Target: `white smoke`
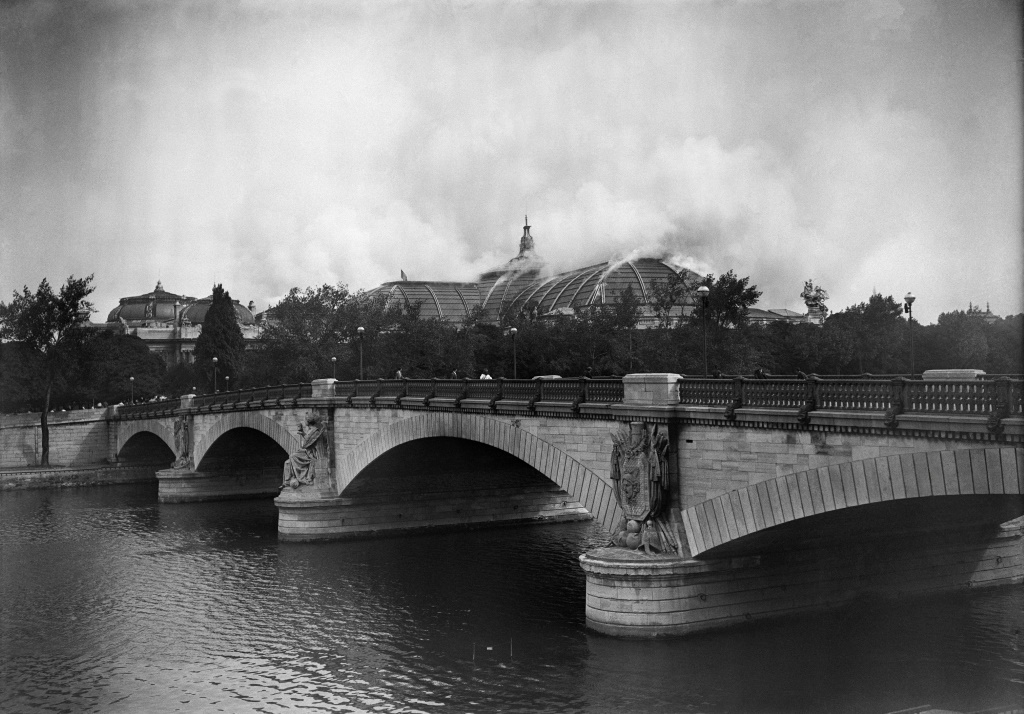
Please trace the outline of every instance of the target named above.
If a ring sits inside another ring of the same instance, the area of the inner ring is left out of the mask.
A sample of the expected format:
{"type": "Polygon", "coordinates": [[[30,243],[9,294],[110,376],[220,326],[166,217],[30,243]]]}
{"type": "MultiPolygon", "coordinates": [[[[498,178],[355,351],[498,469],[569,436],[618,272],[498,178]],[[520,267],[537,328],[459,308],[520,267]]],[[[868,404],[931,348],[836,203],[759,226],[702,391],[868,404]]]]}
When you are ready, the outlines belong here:
{"type": "Polygon", "coordinates": [[[915,291],[924,320],[973,300],[1003,314],[1022,310],[1019,7],[985,2],[951,9],[925,2],[891,3],[726,4],[712,3],[415,5],[247,2],[234,4],[108,3],[101,13],[95,5],[15,4],[0,8],[0,66],[20,68],[0,79],[0,290],[96,271],[100,312],[162,280],[169,291],[205,296],[215,280],[243,302],[272,303],[292,287],[342,282],[357,290],[400,278],[468,281],[516,256],[523,213],[531,215],[537,252],[552,272],[633,256],[666,257],[703,275],[733,269],[763,290],[762,306],[802,308],[799,292],[810,274],[829,291],[833,309],[866,299],[874,285],[886,295],[915,291]],[[933,42],[939,28],[949,43],[933,42]]]}

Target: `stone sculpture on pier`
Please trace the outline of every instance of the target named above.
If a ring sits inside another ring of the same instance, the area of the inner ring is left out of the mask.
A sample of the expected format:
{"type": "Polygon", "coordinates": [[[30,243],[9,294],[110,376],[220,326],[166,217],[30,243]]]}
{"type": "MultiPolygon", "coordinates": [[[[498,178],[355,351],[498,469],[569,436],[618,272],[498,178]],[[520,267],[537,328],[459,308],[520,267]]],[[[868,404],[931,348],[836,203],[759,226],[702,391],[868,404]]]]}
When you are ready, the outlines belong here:
{"type": "Polygon", "coordinates": [[[189,417],[182,415],[176,418],[174,422],[174,438],[176,459],[172,466],[173,469],[192,469],[191,443],[189,417]]]}
{"type": "Polygon", "coordinates": [[[642,549],[646,552],[672,553],[678,549],[677,540],[667,519],[668,513],[669,478],[667,457],[669,445],[668,435],[662,427],[641,422],[632,422],[612,434],[613,444],[610,473],[616,499],[623,513],[623,517],[612,538],[612,545],[633,549],[642,549]]]}
{"type": "Polygon", "coordinates": [[[300,424],[298,430],[300,442],[300,448],[291,454],[284,465],[282,489],[290,487],[296,489],[304,485],[310,485],[314,483],[318,464],[329,459],[329,444],[327,439],[323,438],[327,431],[325,421],[313,411],[306,414],[305,425],[300,424]]]}

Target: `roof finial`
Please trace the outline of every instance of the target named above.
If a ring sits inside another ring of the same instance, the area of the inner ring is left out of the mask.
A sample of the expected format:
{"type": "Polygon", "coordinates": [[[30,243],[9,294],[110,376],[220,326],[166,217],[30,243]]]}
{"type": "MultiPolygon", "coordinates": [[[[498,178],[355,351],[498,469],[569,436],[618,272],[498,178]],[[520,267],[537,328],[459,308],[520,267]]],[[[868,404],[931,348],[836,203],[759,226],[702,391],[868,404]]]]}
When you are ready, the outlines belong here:
{"type": "Polygon", "coordinates": [[[523,257],[527,252],[532,253],[534,250],[534,242],[533,238],[530,234],[530,227],[528,221],[528,216],[524,216],[524,232],[520,244],[519,257],[523,257]]]}

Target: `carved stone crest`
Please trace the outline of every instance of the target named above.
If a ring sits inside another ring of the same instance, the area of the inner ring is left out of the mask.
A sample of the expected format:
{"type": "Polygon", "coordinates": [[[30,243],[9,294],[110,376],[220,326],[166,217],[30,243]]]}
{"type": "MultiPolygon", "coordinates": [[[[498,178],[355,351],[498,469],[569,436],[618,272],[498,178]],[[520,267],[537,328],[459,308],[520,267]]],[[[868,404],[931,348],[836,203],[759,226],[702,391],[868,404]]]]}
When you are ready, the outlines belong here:
{"type": "Polygon", "coordinates": [[[300,448],[291,454],[284,464],[282,490],[289,487],[296,489],[304,485],[314,484],[318,468],[329,468],[330,454],[330,445],[327,436],[327,426],[322,416],[312,411],[307,413],[304,424],[300,424],[298,430],[300,448]]]}
{"type": "Polygon", "coordinates": [[[174,420],[174,439],[176,459],[172,465],[173,469],[193,469],[191,450],[191,432],[189,420],[187,416],[181,415],[174,420]]]}
{"type": "Polygon", "coordinates": [[[666,552],[677,549],[677,543],[667,519],[667,508],[669,491],[668,456],[669,439],[663,427],[639,422],[633,422],[612,434],[611,476],[615,495],[624,516],[612,539],[613,545],[636,549],[642,546],[646,552],[666,552]]]}

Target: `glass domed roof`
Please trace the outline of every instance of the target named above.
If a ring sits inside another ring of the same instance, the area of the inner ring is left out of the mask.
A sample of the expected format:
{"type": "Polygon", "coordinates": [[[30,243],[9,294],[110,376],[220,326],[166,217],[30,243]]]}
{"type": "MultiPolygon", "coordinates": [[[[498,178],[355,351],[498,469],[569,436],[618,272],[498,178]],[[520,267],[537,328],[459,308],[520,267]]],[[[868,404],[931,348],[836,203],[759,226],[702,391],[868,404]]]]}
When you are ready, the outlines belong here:
{"type": "Polygon", "coordinates": [[[497,323],[501,314],[535,308],[537,315],[568,313],[583,307],[616,303],[628,287],[642,304],[649,304],[654,296],[655,284],[676,278],[677,271],[660,259],[650,258],[610,261],[552,275],[545,275],[542,261],[535,255],[533,239],[526,224],[518,255],[500,268],[486,272],[474,283],[415,281],[406,280],[386,283],[370,291],[370,295],[386,294],[389,305],[397,301],[402,305],[420,304],[420,317],[461,321],[477,307],[483,307],[488,318],[497,323]]]}
{"type": "Polygon", "coordinates": [[[613,261],[589,266],[543,278],[523,280],[519,275],[509,281],[507,289],[500,290],[500,281],[488,295],[486,308],[497,310],[503,303],[511,309],[522,309],[531,304],[535,306],[538,314],[567,311],[589,306],[616,303],[627,288],[631,288],[634,295],[641,303],[650,303],[655,285],[658,281],[668,281],[676,275],[676,271],[661,260],[654,258],[641,258],[628,261],[613,261]]]}

